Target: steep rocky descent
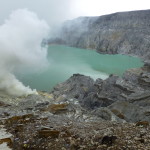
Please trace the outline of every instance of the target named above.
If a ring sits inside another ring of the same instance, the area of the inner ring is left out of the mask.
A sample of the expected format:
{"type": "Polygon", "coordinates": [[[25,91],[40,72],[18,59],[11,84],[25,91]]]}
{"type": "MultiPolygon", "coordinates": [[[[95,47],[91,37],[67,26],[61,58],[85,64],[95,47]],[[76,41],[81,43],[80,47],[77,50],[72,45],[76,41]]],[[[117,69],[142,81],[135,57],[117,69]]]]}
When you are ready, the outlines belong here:
{"type": "Polygon", "coordinates": [[[136,149],[150,150],[150,124],[149,126],[150,118],[150,85],[149,87],[150,77],[149,73],[150,69],[150,66],[146,65],[143,68],[127,70],[122,78],[117,76],[111,75],[108,79],[104,80],[98,79],[95,81],[89,77],[79,74],[75,74],[65,82],[57,85],[51,93],[41,92],[37,95],[29,95],[26,97],[13,97],[0,92],[0,131],[7,131],[9,136],[5,137],[0,135],[0,146],[6,146],[6,144],[11,148],[17,150],[25,150],[34,149],[39,150],[54,149],[71,150],[78,149],[82,150],[87,149],[113,149],[111,150],[125,149],[138,150],[136,149]]]}
{"type": "Polygon", "coordinates": [[[50,38],[49,43],[64,44],[75,47],[77,47],[89,49],[96,49],[99,53],[114,54],[118,53],[125,54],[135,55],[138,56],[143,57],[148,60],[150,57],[150,53],[149,49],[150,45],[150,10],[140,10],[142,11],[121,12],[103,16],[97,17],[80,17],[76,19],[68,21],[65,22],[62,27],[60,31],[61,31],[59,35],[57,38],[51,39],[50,38]]]}
{"type": "MultiPolygon", "coordinates": [[[[136,123],[126,123],[124,120],[123,115],[118,113],[115,109],[112,112],[113,105],[110,105],[110,108],[104,107],[101,110],[100,108],[90,111],[80,106],[78,102],[80,100],[71,97],[67,91],[68,96],[57,99],[56,95],[58,94],[58,86],[57,88],[57,92],[49,94],[47,93],[39,92],[39,95],[30,95],[26,97],[13,97],[0,93],[0,135],[1,135],[1,131],[5,131],[5,136],[1,136],[0,137],[0,147],[9,146],[9,149],[22,150],[47,150],[51,149],[58,150],[77,150],[75,149],[84,150],[89,149],[98,150],[102,149],[104,150],[110,149],[112,150],[125,149],[138,150],[136,149],[150,150],[150,129],[149,122],[145,121],[140,121],[136,123]]],[[[80,86],[77,81],[81,81],[87,82],[81,86],[82,89],[84,85],[87,86],[86,83],[92,83],[90,78],[80,75],[75,75],[67,81],[68,87],[70,83],[70,86],[68,90],[68,92],[71,86],[73,88],[78,87],[77,93],[81,93],[79,92],[80,86]],[[71,80],[76,77],[76,81],[75,81],[71,80]],[[77,87],[75,83],[73,82],[77,83],[77,87]]],[[[134,104],[133,107],[122,109],[125,111],[124,115],[127,116],[127,110],[129,114],[132,108],[134,108],[134,104]]],[[[131,114],[136,114],[133,117],[138,113],[133,109],[131,114]]],[[[125,103],[125,105],[120,101],[123,105],[128,107],[125,103]]],[[[85,93],[82,91],[81,96],[85,93]]],[[[92,92],[89,88],[88,92],[92,92]]],[[[117,107],[119,110],[121,107],[117,107]]]]}
{"type": "Polygon", "coordinates": [[[122,119],[128,122],[146,121],[150,121],[150,115],[149,111],[150,107],[150,88],[149,84],[150,80],[149,72],[150,66],[144,66],[143,68],[127,70],[122,77],[111,75],[108,79],[104,80],[98,79],[95,81],[89,77],[78,74],[73,75],[72,77],[65,82],[57,85],[51,93],[53,94],[56,100],[61,101],[66,101],[67,99],[71,99],[79,101],[80,105],[84,108],[88,110],[93,110],[92,114],[94,114],[104,119],[108,120],[112,120],[113,117],[115,120],[122,121],[118,119],[122,119]]]}

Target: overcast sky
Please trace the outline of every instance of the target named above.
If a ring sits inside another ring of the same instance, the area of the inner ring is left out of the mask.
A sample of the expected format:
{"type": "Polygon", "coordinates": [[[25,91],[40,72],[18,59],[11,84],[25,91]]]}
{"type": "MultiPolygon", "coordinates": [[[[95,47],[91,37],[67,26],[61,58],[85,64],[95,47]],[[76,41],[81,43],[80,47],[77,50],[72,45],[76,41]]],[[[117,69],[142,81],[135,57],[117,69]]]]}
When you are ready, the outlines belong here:
{"type": "Polygon", "coordinates": [[[0,0],[0,23],[4,23],[3,22],[9,15],[13,10],[21,8],[27,8],[30,10],[35,12],[41,18],[46,20],[50,25],[61,22],[65,20],[74,18],[80,16],[98,16],[102,15],[116,12],[121,11],[137,10],[146,9],[150,9],[150,1],[148,0],[123,0],[125,1],[117,0],[0,0]]]}

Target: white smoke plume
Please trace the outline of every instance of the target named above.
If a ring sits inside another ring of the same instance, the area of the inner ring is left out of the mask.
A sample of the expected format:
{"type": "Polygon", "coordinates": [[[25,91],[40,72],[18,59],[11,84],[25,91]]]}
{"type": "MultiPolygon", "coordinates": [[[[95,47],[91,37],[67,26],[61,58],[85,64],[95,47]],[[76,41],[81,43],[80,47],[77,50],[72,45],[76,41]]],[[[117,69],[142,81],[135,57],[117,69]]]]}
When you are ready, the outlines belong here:
{"type": "Polygon", "coordinates": [[[7,94],[19,96],[31,94],[35,94],[37,90],[32,90],[28,87],[25,87],[21,82],[17,80],[14,74],[17,72],[22,71],[32,70],[36,71],[36,70],[44,68],[47,64],[47,50],[43,48],[41,48],[41,43],[43,39],[44,38],[48,36],[49,28],[46,22],[42,20],[39,19],[36,14],[26,9],[20,9],[18,10],[12,12],[12,13],[7,20],[5,20],[4,24],[0,25],[0,91],[3,91],[7,93],[7,94]]]}

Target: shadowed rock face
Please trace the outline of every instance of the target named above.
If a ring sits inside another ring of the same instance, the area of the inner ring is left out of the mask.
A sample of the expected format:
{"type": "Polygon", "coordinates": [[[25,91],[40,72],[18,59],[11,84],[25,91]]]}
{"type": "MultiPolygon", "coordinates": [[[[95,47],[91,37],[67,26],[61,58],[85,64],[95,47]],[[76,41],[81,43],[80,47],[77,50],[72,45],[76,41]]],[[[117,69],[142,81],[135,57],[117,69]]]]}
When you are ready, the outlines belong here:
{"type": "Polygon", "coordinates": [[[60,41],[67,45],[75,47],[91,49],[95,49],[99,52],[101,53],[114,54],[119,53],[135,55],[149,59],[150,57],[149,46],[150,48],[150,10],[141,10],[143,11],[121,12],[112,14],[98,17],[81,17],[70,21],[66,21],[63,26],[61,30],[60,34],[57,38],[57,40],[52,39],[48,42],[50,43],[54,43],[53,42],[58,44],[60,43],[56,41],[60,41]]]}
{"type": "Polygon", "coordinates": [[[39,92],[39,95],[30,95],[26,97],[14,97],[0,93],[0,134],[1,136],[1,130],[7,130],[8,138],[0,136],[0,146],[4,144],[15,150],[28,149],[44,150],[49,149],[61,149],[63,146],[65,150],[83,149],[81,148],[88,149],[123,149],[127,147],[129,149],[139,149],[150,150],[150,131],[149,133],[150,128],[149,124],[150,120],[150,88],[149,83],[150,79],[148,71],[150,67],[146,66],[139,69],[133,69],[126,72],[122,78],[111,75],[108,79],[104,80],[98,79],[95,81],[89,77],[79,74],[75,74],[66,81],[56,86],[51,93],[39,92]]]}
{"type": "Polygon", "coordinates": [[[85,149],[123,149],[127,147],[129,149],[139,149],[150,150],[150,128],[149,124],[150,120],[150,80],[149,71],[150,67],[144,66],[143,68],[137,69],[132,69],[126,72],[122,78],[120,77],[111,75],[108,79],[104,80],[98,79],[95,81],[89,77],[79,74],[75,74],[63,83],[59,84],[49,93],[41,92],[37,95],[29,95],[26,97],[13,97],[0,92],[0,134],[1,136],[1,129],[5,130],[7,129],[8,138],[0,136],[0,146],[7,145],[11,148],[16,150],[27,149],[45,150],[48,149],[60,149],[63,147],[67,150],[80,149],[84,148],[85,149]]]}
{"type": "Polygon", "coordinates": [[[81,106],[87,110],[91,110],[94,115],[107,120],[112,120],[112,117],[119,121],[124,120],[130,122],[145,121],[150,121],[150,115],[149,111],[150,105],[150,89],[149,82],[150,84],[149,67],[145,65],[143,68],[133,69],[126,71],[122,77],[111,75],[108,79],[104,80],[98,79],[95,81],[89,77],[78,74],[73,75],[73,76],[63,83],[57,85],[54,89],[51,94],[53,94],[56,100],[65,101],[69,99],[77,100],[81,106]]]}

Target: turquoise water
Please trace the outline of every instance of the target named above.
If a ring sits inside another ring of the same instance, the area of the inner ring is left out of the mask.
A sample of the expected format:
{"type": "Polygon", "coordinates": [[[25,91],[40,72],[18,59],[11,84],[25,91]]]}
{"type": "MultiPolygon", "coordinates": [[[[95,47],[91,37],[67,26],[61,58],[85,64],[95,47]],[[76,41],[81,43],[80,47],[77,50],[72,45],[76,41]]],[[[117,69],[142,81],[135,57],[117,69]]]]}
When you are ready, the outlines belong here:
{"type": "Polygon", "coordinates": [[[52,89],[56,84],[64,81],[69,78],[72,74],[77,73],[78,73],[90,76],[95,79],[100,78],[104,79],[108,77],[110,73],[111,74],[121,75],[125,72],[124,71],[130,68],[137,68],[142,66],[143,64],[140,60],[139,58],[122,55],[103,55],[91,50],[87,50],[83,49],[69,47],[63,46],[58,46],[54,45],[56,46],[49,46],[48,51],[48,59],[50,64],[48,68],[44,72],[31,74],[27,74],[22,76],[19,76],[19,78],[25,85],[29,85],[32,88],[34,88],[38,90],[46,90],[48,91],[52,89]]]}

